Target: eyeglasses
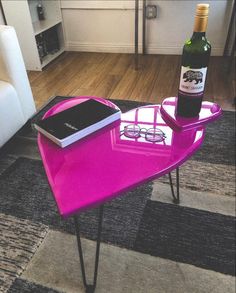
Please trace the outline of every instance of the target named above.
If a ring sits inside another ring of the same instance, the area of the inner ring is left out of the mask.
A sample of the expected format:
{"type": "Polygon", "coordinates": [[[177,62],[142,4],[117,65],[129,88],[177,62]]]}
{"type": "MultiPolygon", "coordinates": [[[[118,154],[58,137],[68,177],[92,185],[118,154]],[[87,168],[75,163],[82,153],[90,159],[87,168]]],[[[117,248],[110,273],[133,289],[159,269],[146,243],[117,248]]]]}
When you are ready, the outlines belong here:
{"type": "Polygon", "coordinates": [[[142,137],[143,134],[145,138],[145,139],[150,142],[159,142],[164,141],[166,137],[164,132],[161,130],[157,128],[149,128],[151,129],[141,128],[139,125],[135,124],[129,124],[124,127],[124,130],[121,131],[121,136],[123,133],[126,137],[131,138],[137,138],[142,137]]]}

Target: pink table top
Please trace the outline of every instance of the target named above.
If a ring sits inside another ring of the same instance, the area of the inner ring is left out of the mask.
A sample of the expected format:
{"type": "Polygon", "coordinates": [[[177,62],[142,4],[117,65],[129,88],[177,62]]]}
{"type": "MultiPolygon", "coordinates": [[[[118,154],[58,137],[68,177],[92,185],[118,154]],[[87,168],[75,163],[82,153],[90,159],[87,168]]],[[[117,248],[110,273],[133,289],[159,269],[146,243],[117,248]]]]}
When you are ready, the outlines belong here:
{"type": "MultiPolygon", "coordinates": [[[[160,114],[160,105],[151,105],[138,108],[122,114],[121,120],[112,124],[65,148],[61,148],[42,135],[38,133],[38,145],[48,180],[57,204],[59,212],[63,217],[67,217],[83,210],[96,206],[109,200],[145,182],[162,176],[175,169],[187,160],[200,146],[203,141],[204,137],[205,128],[202,126],[182,132],[176,132],[166,125],[160,114]],[[121,135],[124,125],[135,123],[142,127],[149,128],[153,128],[157,127],[165,133],[166,137],[165,142],[149,142],[142,137],[134,139],[121,135]]],[[[78,97],[63,101],[52,107],[43,117],[47,117],[84,101],[92,97],[78,97]]],[[[93,98],[113,107],[117,107],[109,101],[99,98],[93,98]]]]}

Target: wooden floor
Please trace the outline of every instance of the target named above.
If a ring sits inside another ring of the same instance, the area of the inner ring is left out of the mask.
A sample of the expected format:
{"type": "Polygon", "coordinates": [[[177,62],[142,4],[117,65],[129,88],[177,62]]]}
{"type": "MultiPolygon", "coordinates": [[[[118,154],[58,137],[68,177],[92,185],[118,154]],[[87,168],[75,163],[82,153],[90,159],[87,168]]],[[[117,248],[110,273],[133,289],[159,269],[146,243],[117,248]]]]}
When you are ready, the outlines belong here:
{"type": "MultiPolygon", "coordinates": [[[[135,72],[134,65],[134,58],[132,54],[83,53],[79,52],[66,52],[49,65],[41,72],[32,71],[28,73],[37,108],[41,107],[44,104],[52,97],[56,95],[74,96],[85,95],[91,95],[114,99],[123,99],[159,103],[166,97],[175,96],[178,89],[180,69],[180,56],[166,55],[152,55],[140,56],[140,69],[135,72]]],[[[225,60],[221,57],[211,57],[205,95],[206,100],[218,102],[224,110],[234,110],[232,103],[235,94],[235,89],[233,89],[232,77],[225,73],[223,69],[225,60]]]]}

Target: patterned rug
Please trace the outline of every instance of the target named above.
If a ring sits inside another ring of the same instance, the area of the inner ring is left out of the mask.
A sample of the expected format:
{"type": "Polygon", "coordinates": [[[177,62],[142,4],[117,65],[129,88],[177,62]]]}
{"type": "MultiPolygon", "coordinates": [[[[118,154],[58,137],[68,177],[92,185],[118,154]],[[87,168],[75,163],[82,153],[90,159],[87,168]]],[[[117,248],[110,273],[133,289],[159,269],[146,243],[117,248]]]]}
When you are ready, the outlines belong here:
{"type": "MultiPolygon", "coordinates": [[[[115,199],[105,205],[102,240],[105,250],[114,257],[118,252],[117,267],[121,270],[128,270],[128,285],[122,272],[120,279],[115,267],[110,270],[120,282],[110,290],[112,282],[101,275],[99,292],[207,292],[214,287],[215,292],[234,292],[235,258],[235,200],[235,150],[234,146],[235,136],[235,116],[233,112],[225,111],[223,117],[207,127],[206,137],[202,148],[180,169],[181,203],[178,207],[172,203],[168,180],[164,177],[139,187],[121,197],[115,199]],[[195,284],[193,279],[187,288],[185,277],[191,272],[203,281],[207,275],[209,284],[214,281],[214,286],[210,288],[195,284]],[[141,277],[132,279],[133,272],[129,270],[130,262],[140,257],[140,270],[145,277],[141,283],[141,277]],[[171,269],[182,266],[181,272],[176,270],[172,278],[180,277],[181,281],[169,283],[171,269]],[[157,266],[151,266],[158,260],[167,271],[162,275],[157,266]],[[122,258],[125,253],[129,262],[122,264],[122,258]],[[157,283],[148,279],[153,275],[157,279],[157,283]]],[[[73,222],[69,219],[65,221],[59,217],[36,146],[36,132],[29,127],[25,127],[1,150],[0,157],[0,276],[0,292],[62,292],[71,293],[77,291],[72,287],[73,279],[69,282],[63,274],[64,281],[57,279],[57,265],[53,266],[53,258],[45,269],[45,261],[50,259],[51,255],[44,256],[45,251],[50,250],[50,234],[74,239],[74,231],[73,222]],[[51,279],[47,278],[47,268],[51,273],[51,279]]],[[[83,238],[93,242],[96,238],[97,210],[93,209],[80,215],[80,221],[83,238]]],[[[132,101],[114,100],[123,112],[145,104],[132,101]]],[[[37,121],[54,104],[69,97],[56,97],[33,118],[32,122],[37,121]]],[[[102,270],[106,268],[101,262],[102,270]]]]}

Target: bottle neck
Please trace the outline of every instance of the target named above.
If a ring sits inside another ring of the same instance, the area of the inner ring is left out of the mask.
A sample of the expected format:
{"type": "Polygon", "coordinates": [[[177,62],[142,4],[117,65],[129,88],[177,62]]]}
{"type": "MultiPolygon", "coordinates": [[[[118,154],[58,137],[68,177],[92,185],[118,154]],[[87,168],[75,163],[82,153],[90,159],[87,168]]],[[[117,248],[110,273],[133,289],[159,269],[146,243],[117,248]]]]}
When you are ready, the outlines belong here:
{"type": "Polygon", "coordinates": [[[200,16],[196,15],[195,18],[194,29],[194,33],[205,33],[206,31],[208,20],[208,16],[200,16]]]}
{"type": "Polygon", "coordinates": [[[202,40],[206,38],[206,32],[198,32],[194,31],[192,36],[191,39],[194,40],[202,40]]]}

